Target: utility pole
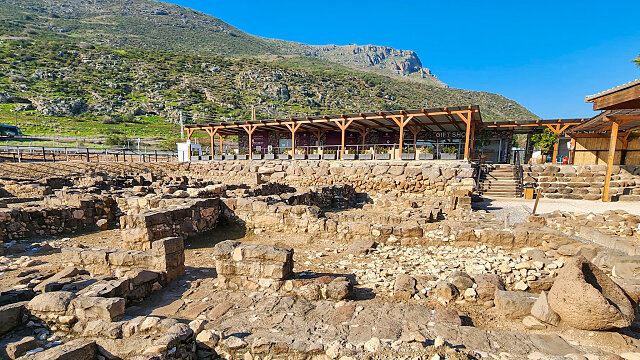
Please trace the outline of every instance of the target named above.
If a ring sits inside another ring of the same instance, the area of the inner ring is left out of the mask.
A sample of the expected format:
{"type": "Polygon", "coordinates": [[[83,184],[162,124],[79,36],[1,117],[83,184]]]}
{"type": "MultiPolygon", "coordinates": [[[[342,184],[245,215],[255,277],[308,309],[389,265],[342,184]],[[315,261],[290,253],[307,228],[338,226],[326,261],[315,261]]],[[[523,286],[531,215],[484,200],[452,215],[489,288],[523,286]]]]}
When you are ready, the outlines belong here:
{"type": "Polygon", "coordinates": [[[182,111],[180,111],[179,116],[179,120],[181,136],[181,139],[184,139],[184,124],[183,115],[182,111]]]}

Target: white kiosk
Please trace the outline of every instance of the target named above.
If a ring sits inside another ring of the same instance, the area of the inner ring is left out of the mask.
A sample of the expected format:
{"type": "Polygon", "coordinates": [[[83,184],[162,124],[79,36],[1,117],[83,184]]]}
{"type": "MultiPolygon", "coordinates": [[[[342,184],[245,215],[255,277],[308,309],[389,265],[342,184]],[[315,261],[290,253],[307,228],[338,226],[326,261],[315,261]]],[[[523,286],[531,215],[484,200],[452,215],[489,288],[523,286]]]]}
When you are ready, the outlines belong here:
{"type": "Polygon", "coordinates": [[[189,162],[192,160],[198,160],[202,156],[201,145],[199,144],[193,144],[189,141],[182,143],[176,143],[177,147],[178,157],[178,162],[189,162]],[[194,150],[197,150],[198,154],[197,156],[192,156],[194,150]]]}

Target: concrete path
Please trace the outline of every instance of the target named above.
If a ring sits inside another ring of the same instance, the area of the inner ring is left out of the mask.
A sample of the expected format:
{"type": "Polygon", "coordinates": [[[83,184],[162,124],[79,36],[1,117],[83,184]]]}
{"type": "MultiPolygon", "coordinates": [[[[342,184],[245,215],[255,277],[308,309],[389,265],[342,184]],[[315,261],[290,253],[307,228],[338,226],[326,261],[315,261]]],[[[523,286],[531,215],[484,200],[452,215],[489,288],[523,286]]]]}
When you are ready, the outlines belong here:
{"type": "MultiPolygon", "coordinates": [[[[552,212],[556,210],[567,212],[602,213],[609,210],[624,210],[635,215],[640,215],[640,202],[633,201],[625,202],[608,202],[584,200],[556,199],[551,199],[541,198],[538,205],[537,214],[552,212]]],[[[531,214],[535,201],[519,198],[483,197],[483,202],[473,202],[473,208],[477,210],[485,210],[503,219],[508,214],[510,223],[512,224],[525,221],[527,216],[531,214]]]]}

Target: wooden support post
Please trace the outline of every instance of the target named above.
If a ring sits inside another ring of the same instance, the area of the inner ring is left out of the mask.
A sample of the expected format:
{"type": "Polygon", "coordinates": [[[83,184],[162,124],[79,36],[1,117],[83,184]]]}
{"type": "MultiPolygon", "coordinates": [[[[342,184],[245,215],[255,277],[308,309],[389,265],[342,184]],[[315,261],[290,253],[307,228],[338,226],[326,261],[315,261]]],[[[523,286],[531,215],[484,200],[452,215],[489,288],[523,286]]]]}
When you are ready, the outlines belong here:
{"type": "Polygon", "coordinates": [[[218,135],[219,137],[219,143],[220,151],[220,155],[222,155],[223,151],[223,143],[224,137],[222,135],[218,135]]]}
{"type": "MultiPolygon", "coordinates": [[[[615,155],[617,140],[619,124],[612,120],[612,125],[610,137],[609,150],[608,158],[607,163],[607,169],[603,191],[602,196],[602,201],[606,202],[610,201],[609,196],[609,190],[612,173],[612,169],[615,155]]],[[[604,120],[607,120],[606,116],[604,120]]]]}
{"type": "Polygon", "coordinates": [[[317,141],[317,146],[319,152],[320,149],[321,140],[322,136],[326,133],[326,130],[316,130],[312,131],[312,132],[315,137],[316,137],[317,141]]]}
{"type": "Polygon", "coordinates": [[[413,135],[413,142],[414,154],[417,154],[417,138],[418,134],[422,131],[425,125],[416,124],[413,126],[408,126],[408,128],[413,135]]]}
{"type": "Polygon", "coordinates": [[[469,161],[470,156],[470,152],[473,148],[471,143],[472,139],[472,111],[470,110],[464,113],[456,113],[463,121],[466,125],[465,143],[464,154],[464,160],[469,161]]]}
{"type": "Polygon", "coordinates": [[[362,139],[362,145],[363,151],[365,146],[366,137],[369,133],[372,130],[369,128],[356,128],[357,131],[360,135],[362,139]]]}
{"type": "Polygon", "coordinates": [[[250,160],[252,160],[253,149],[252,148],[252,135],[256,129],[258,125],[254,125],[248,124],[250,125],[242,125],[242,128],[246,131],[248,135],[249,159],[250,160]]]}
{"type": "Polygon", "coordinates": [[[402,111],[402,117],[393,117],[394,122],[399,126],[399,148],[398,157],[401,158],[402,156],[402,150],[404,138],[404,127],[413,119],[413,115],[408,117],[402,111]]]}
{"type": "Polygon", "coordinates": [[[334,123],[340,128],[341,132],[341,150],[339,159],[343,161],[345,150],[345,135],[346,129],[350,126],[353,121],[354,120],[348,120],[343,115],[343,119],[339,120],[334,120],[334,123]]]}
{"type": "MultiPolygon", "coordinates": [[[[187,128],[187,138],[190,144],[191,137],[193,133],[196,130],[193,128],[187,128]]],[[[187,161],[191,162],[191,146],[189,143],[188,150],[188,156],[187,161]]]]}
{"type": "Polygon", "coordinates": [[[214,138],[218,130],[217,128],[207,128],[204,130],[206,130],[210,137],[210,141],[211,153],[212,159],[215,154],[214,142],[214,138]]]}
{"type": "Polygon", "coordinates": [[[571,138],[571,148],[569,156],[569,160],[568,163],[572,165],[573,165],[575,157],[576,145],[576,140],[575,138],[571,138]]]}
{"type": "Polygon", "coordinates": [[[45,149],[46,148],[42,147],[42,152],[43,162],[46,162],[46,158],[45,149]]]}
{"type": "Polygon", "coordinates": [[[291,153],[292,159],[295,155],[295,134],[302,124],[300,123],[295,123],[291,122],[293,123],[285,123],[284,125],[290,130],[292,138],[291,149],[291,153]]]}

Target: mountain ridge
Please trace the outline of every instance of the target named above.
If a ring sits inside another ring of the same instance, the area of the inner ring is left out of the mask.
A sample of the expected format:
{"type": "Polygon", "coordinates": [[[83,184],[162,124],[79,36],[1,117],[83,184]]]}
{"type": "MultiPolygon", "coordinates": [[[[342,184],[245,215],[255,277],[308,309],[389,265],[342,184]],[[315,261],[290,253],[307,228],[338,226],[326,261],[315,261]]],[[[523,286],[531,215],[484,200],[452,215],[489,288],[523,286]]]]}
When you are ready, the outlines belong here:
{"type": "Polygon", "coordinates": [[[195,52],[199,54],[205,54],[209,51],[228,56],[296,55],[316,57],[361,70],[370,71],[390,76],[403,77],[437,86],[447,86],[427,69],[422,67],[421,60],[413,50],[401,50],[386,46],[369,44],[365,45],[311,45],[283,40],[265,38],[249,34],[211,15],[174,4],[151,0],[143,0],[116,2],[108,0],[75,1],[50,0],[45,2],[33,0],[3,0],[5,4],[48,18],[53,29],[66,33],[83,36],[93,43],[118,47],[136,48],[141,47],[195,52]],[[179,39],[191,45],[186,48],[162,39],[162,34],[169,34],[168,38],[179,39]],[[222,36],[228,36],[238,43],[238,46],[225,46],[229,41],[206,41],[210,39],[214,40],[222,36]],[[140,42],[141,37],[152,40],[140,42]],[[69,20],[76,22],[70,25],[69,20]],[[171,30],[179,30],[179,34],[171,30]],[[132,15],[136,21],[131,21],[132,15]]]}
{"type": "MultiPolygon", "coordinates": [[[[516,102],[498,94],[449,88],[441,84],[413,79],[409,76],[389,76],[383,71],[365,71],[346,60],[342,63],[329,61],[313,54],[302,56],[295,51],[317,51],[316,45],[279,49],[291,45],[277,40],[264,42],[212,17],[203,18],[201,13],[175,5],[143,0],[133,0],[140,13],[167,14],[178,12],[181,26],[177,26],[175,18],[161,20],[176,27],[158,26],[145,15],[137,17],[128,6],[114,10],[112,1],[94,0],[89,3],[97,9],[86,10],[88,1],[74,1],[53,10],[34,0],[0,0],[0,75],[0,99],[0,103],[11,103],[3,108],[16,112],[35,111],[60,124],[70,117],[99,122],[103,116],[109,122],[132,117],[159,117],[176,123],[181,112],[193,123],[250,118],[251,107],[255,108],[259,118],[359,112],[408,108],[480,105],[484,119],[491,121],[534,119],[538,117],[516,102]],[[193,51],[193,40],[201,43],[199,51],[193,51]],[[230,56],[231,53],[253,53],[246,56],[230,56]],[[172,43],[173,47],[163,48],[164,43],[172,43]]],[[[375,66],[390,66],[395,72],[421,71],[427,74],[419,58],[404,63],[396,55],[411,56],[390,48],[361,49],[362,45],[348,45],[347,49],[329,45],[318,50],[354,53],[375,66]],[[378,59],[364,50],[380,51],[378,59]]],[[[49,4],[61,1],[50,0],[49,4]]]]}

